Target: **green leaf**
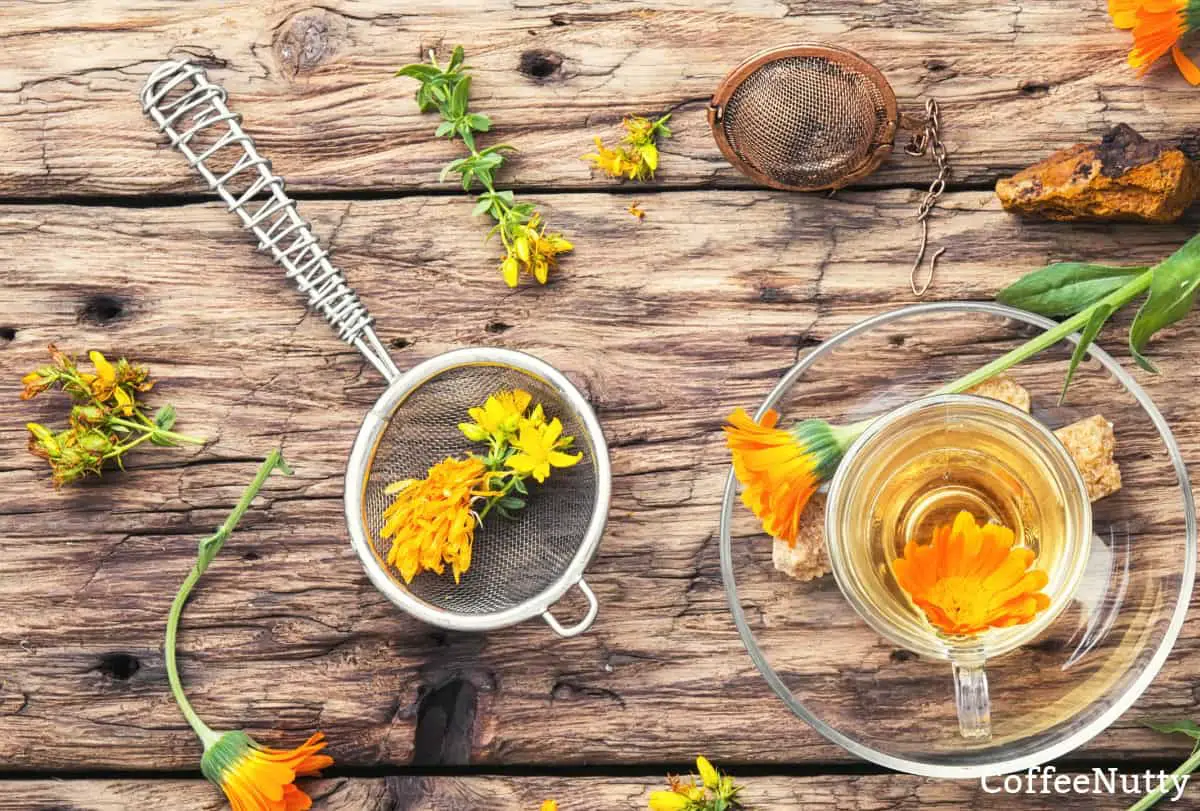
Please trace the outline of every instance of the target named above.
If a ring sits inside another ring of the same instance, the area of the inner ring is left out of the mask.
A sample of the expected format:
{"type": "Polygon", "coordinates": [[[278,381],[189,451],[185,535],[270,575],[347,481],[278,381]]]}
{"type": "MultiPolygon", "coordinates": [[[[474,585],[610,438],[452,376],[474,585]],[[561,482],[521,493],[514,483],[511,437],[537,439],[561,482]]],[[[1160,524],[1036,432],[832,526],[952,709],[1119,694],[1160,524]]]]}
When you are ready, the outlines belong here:
{"type": "Polygon", "coordinates": [[[1180,721],[1156,722],[1146,721],[1144,725],[1155,731],[1165,734],[1184,734],[1200,742],[1200,725],[1190,720],[1184,720],[1180,721]]]}
{"type": "Polygon", "coordinates": [[[476,144],[473,133],[466,121],[462,120],[458,124],[456,128],[460,136],[471,151],[476,152],[476,144]]]}
{"type": "Polygon", "coordinates": [[[422,63],[408,64],[396,71],[395,76],[400,77],[402,76],[417,79],[421,81],[425,81],[441,73],[438,69],[430,65],[422,63]]]}
{"type": "Polygon", "coordinates": [[[447,71],[454,71],[461,65],[462,65],[465,58],[465,52],[462,46],[458,45],[454,49],[447,71]]]}
{"type": "Polygon", "coordinates": [[[491,128],[491,120],[488,116],[481,114],[469,114],[466,118],[468,124],[472,130],[480,132],[488,132],[491,128]]]}
{"type": "Polygon", "coordinates": [[[483,195],[477,202],[472,212],[472,216],[481,216],[489,212],[492,206],[492,198],[488,195],[483,195]]]}
{"type": "Polygon", "coordinates": [[[469,75],[462,75],[458,80],[454,88],[451,96],[449,105],[452,113],[456,118],[461,117],[466,113],[468,103],[471,78],[469,75]]]}
{"type": "Polygon", "coordinates": [[[442,137],[453,134],[455,127],[454,122],[448,121],[443,121],[437,128],[435,132],[435,137],[442,137]]]}
{"type": "Polygon", "coordinates": [[[1129,338],[1130,349],[1135,361],[1147,371],[1157,373],[1156,367],[1144,356],[1143,351],[1151,338],[1159,331],[1176,323],[1184,318],[1194,306],[1200,284],[1200,235],[1193,238],[1174,254],[1155,267],[1148,298],[1138,312],[1130,329],[1129,338]]]}
{"type": "Polygon", "coordinates": [[[1148,271],[1146,267],[1117,267],[1076,262],[1065,262],[1053,264],[1031,272],[1000,292],[996,299],[1002,303],[1051,317],[1069,316],[1080,312],[1118,289],[1135,277],[1148,271]]]}
{"type": "Polygon", "coordinates": [[[171,405],[167,405],[158,409],[154,414],[152,419],[155,426],[160,430],[169,431],[174,425],[176,421],[176,409],[171,405]]]}
{"type": "Polygon", "coordinates": [[[1101,305],[1096,308],[1085,327],[1081,332],[1081,337],[1071,357],[1067,373],[1059,399],[1059,405],[1063,404],[1066,398],[1067,392],[1079,365],[1086,355],[1089,347],[1093,342],[1105,324],[1116,310],[1110,305],[1101,305]]]}
{"type": "Polygon", "coordinates": [[[507,510],[516,510],[523,509],[526,505],[526,501],[518,497],[509,495],[503,498],[498,502],[499,506],[507,510]]]}

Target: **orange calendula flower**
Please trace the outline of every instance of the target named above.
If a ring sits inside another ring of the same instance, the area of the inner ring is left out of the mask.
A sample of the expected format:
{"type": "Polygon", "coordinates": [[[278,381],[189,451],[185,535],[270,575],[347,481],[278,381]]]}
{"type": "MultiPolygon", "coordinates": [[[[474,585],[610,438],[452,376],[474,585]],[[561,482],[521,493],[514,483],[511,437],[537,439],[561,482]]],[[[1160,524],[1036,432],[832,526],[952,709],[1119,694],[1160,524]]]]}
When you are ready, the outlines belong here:
{"type": "Polygon", "coordinates": [[[929,544],[907,543],[902,559],[892,562],[892,569],[898,583],[934,626],[951,636],[974,635],[990,628],[1002,628],[1027,623],[1049,605],[1049,597],[1040,591],[1047,585],[1048,577],[1044,571],[1030,569],[1035,557],[1033,550],[1016,546],[1013,530],[994,524],[977,525],[973,514],[964,511],[959,513],[952,526],[939,526],[929,544]]]}
{"type": "Polygon", "coordinates": [[[457,583],[470,566],[473,538],[479,519],[473,505],[476,500],[493,496],[487,484],[493,475],[479,458],[471,457],[457,459],[449,457],[430,468],[425,479],[402,481],[388,487],[386,492],[397,497],[384,513],[385,523],[380,536],[393,540],[387,563],[397,568],[407,584],[421,571],[431,571],[441,574],[449,562],[457,583]]]}
{"type": "Polygon", "coordinates": [[[306,811],[312,807],[312,800],[293,784],[298,777],[313,776],[333,763],[332,758],[319,752],[326,746],[322,733],[313,734],[306,743],[292,750],[280,750],[261,746],[243,731],[225,732],[206,749],[200,766],[205,777],[222,789],[230,801],[232,811],[306,811]]]}
{"type": "Polygon", "coordinates": [[[729,417],[724,429],[736,476],[743,486],[742,501],[758,517],[767,533],[792,545],[798,537],[801,516],[809,500],[818,487],[833,475],[847,447],[862,431],[862,424],[839,428],[819,420],[804,420],[787,429],[778,428],[779,414],[771,409],[756,423],[743,409],[737,409],[729,417]]]}
{"type": "Polygon", "coordinates": [[[1109,0],[1109,11],[1116,27],[1131,30],[1134,37],[1134,45],[1128,57],[1129,65],[1143,75],[1154,62],[1169,52],[1180,71],[1191,84],[1200,86],[1200,70],[1190,58],[1184,54],[1179,44],[1184,35],[1200,27],[1200,0],[1109,0]]]}

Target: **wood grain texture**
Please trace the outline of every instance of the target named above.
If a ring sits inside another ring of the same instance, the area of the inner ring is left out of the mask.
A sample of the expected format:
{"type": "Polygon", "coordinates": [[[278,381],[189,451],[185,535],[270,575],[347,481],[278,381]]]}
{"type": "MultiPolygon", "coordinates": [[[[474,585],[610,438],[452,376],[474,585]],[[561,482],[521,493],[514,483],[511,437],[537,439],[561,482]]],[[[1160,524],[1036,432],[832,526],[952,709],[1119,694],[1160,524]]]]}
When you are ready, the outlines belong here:
{"type": "MultiPolygon", "coordinates": [[[[1074,4],[1050,0],[885,0],[863,4],[826,0],[670,0],[532,3],[491,0],[413,0],[400,6],[387,0],[339,0],[318,4],[280,0],[191,2],[115,0],[104,3],[0,4],[4,59],[0,64],[0,196],[27,198],[201,192],[204,186],[159,140],[139,110],[138,93],[151,68],[164,58],[190,56],[211,67],[262,148],[296,191],[430,189],[457,147],[431,138],[437,121],[416,112],[410,80],[392,78],[393,70],[431,50],[464,44],[476,69],[475,108],[494,117],[497,137],[520,148],[504,180],[519,186],[607,188],[613,181],[594,177],[578,156],[590,149],[592,136],[614,137],[622,115],[673,112],[677,137],[665,146],[658,186],[747,185],[721,158],[704,120],[707,101],[726,72],[759,48],[807,40],[826,41],[858,50],[885,71],[906,113],[920,113],[927,96],[941,101],[956,183],[986,184],[1070,143],[1094,139],[1116,123],[1129,122],[1150,138],[1177,137],[1194,126],[1188,112],[1195,93],[1170,65],[1161,65],[1141,81],[1123,64],[1131,37],[1112,28],[1103,3],[1074,4]]],[[[867,184],[929,183],[933,175],[925,161],[897,155],[867,184]]]]}
{"type": "MultiPolygon", "coordinates": [[[[727,461],[718,426],[733,406],[755,406],[802,351],[865,316],[906,303],[915,192],[851,193],[830,199],[763,192],[678,192],[653,198],[641,223],[626,213],[624,196],[561,193],[542,197],[549,220],[572,236],[578,248],[549,286],[507,290],[497,275],[495,249],[460,198],[306,202],[303,206],[371,309],[402,368],[453,346],[495,344],[529,351],[559,366],[594,402],[612,447],[614,497],[608,531],[588,576],[602,604],[598,624],[585,636],[561,642],[537,622],[482,636],[440,633],[403,616],[370,587],[346,541],[341,496],[345,458],[362,414],[384,388],[368,365],[300,308],[297,297],[218,205],[105,209],[58,205],[0,207],[1,367],[11,405],[0,439],[0,761],[17,770],[194,769],[200,750],[168,695],[161,651],[163,622],[173,592],[191,564],[196,542],[224,517],[267,449],[281,444],[297,475],[273,479],[188,606],[182,640],[183,674],[199,712],[217,728],[245,727],[266,742],[285,746],[323,728],[339,764],[348,766],[688,762],[699,749],[726,762],[835,762],[849,757],[790,714],[759,677],[733,628],[721,584],[715,531],[727,461]],[[60,401],[15,402],[18,374],[40,364],[48,341],[78,353],[90,347],[148,362],[162,381],[153,398],[179,407],[179,428],[212,438],[206,449],[145,452],[105,480],[54,492],[39,461],[25,454],[24,421],[60,419],[60,401]]],[[[1030,267],[1058,257],[1152,262],[1181,243],[1197,223],[1162,228],[1025,224],[1005,216],[986,193],[950,194],[935,230],[952,247],[934,291],[946,299],[983,299],[1030,267]]],[[[1140,703],[1080,756],[1172,756],[1185,746],[1140,728],[1142,717],[1193,717],[1200,641],[1193,623],[1140,703]]],[[[1193,318],[1152,347],[1166,378],[1141,377],[1173,425],[1189,463],[1200,453],[1200,430],[1190,396],[1197,374],[1191,351],[1200,329],[1193,318]]],[[[1103,342],[1123,356],[1115,330],[1103,342]]]]}
{"type": "MultiPolygon", "coordinates": [[[[560,811],[645,811],[649,792],[664,785],[659,776],[641,778],[467,777],[398,777],[382,779],[350,778],[304,781],[300,785],[314,797],[313,811],[538,811],[544,799],[557,799],[560,811]]],[[[810,777],[762,777],[742,780],[744,801],[755,811],[803,811],[814,808],[834,808],[840,811],[957,811],[968,808],[1029,811],[1113,811],[1127,807],[1140,796],[1136,790],[1128,794],[1086,793],[1032,794],[985,791],[978,782],[930,781],[905,775],[857,776],[825,775],[810,777]]],[[[218,790],[200,780],[123,781],[80,780],[76,781],[8,781],[0,801],[0,811],[126,811],[131,808],[156,807],[217,811],[226,807],[218,790]]],[[[1186,808],[1196,789],[1190,787],[1171,808],[1186,808]]],[[[988,789],[1002,789],[1002,782],[991,780],[988,789]]]]}

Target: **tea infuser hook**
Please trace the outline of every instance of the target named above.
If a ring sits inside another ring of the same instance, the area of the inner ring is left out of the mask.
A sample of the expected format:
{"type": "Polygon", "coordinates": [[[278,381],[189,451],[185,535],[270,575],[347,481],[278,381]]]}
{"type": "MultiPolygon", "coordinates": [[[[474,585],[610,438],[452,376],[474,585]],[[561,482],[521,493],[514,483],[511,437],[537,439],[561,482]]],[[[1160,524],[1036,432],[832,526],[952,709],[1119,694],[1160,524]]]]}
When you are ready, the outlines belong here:
{"type": "Polygon", "coordinates": [[[928,217],[945,191],[950,172],[948,162],[947,151],[940,135],[940,107],[935,99],[928,98],[925,105],[924,127],[922,131],[914,133],[904,150],[906,154],[915,157],[929,155],[939,171],[918,207],[916,218],[921,227],[921,236],[917,255],[910,272],[910,288],[915,296],[922,297],[932,285],[938,260],[947,249],[940,247],[930,259],[927,277],[923,285],[918,286],[918,274],[925,256],[928,244],[928,217]]]}

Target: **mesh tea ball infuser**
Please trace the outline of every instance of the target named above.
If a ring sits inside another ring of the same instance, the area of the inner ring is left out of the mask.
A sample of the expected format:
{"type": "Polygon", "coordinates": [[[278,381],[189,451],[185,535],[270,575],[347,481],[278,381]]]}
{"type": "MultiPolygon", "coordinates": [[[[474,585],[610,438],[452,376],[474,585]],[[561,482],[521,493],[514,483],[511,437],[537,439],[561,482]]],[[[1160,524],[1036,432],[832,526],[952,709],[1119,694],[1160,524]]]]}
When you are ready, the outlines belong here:
{"type": "Polygon", "coordinates": [[[768,49],[749,58],[726,76],[709,102],[708,119],[718,147],[734,167],[754,181],[778,189],[792,191],[836,190],[872,174],[892,153],[901,124],[914,133],[904,152],[913,156],[929,155],[938,171],[918,210],[917,219],[922,227],[920,250],[909,281],[914,293],[921,296],[928,288],[940,249],[931,260],[928,281],[918,287],[916,276],[924,257],[928,233],[928,216],[945,189],[949,171],[946,150],[940,136],[940,116],[936,100],[927,100],[923,118],[901,118],[894,91],[880,70],[850,50],[819,44],[800,44],[768,49]]]}
{"type": "Polygon", "coordinates": [[[324,316],[342,340],[358,349],[389,384],[365,417],[350,454],[345,481],[345,510],[351,541],[372,583],[397,606],[429,624],[452,630],[486,632],[540,616],[564,638],[587,631],[598,613],[598,602],[582,576],[595,553],[605,525],[611,490],[611,473],[606,443],[596,416],[582,394],[558,370],[527,354],[499,348],[470,348],[443,353],[401,374],[374,331],[369,313],[297,211],[296,203],[226,104],[226,90],[209,81],[203,67],[174,60],[161,65],[149,76],[141,95],[144,111],[223,201],[308,299],[308,307],[324,316]],[[471,407],[480,405],[493,393],[524,388],[575,437],[583,462],[557,472],[538,488],[516,520],[489,520],[476,534],[472,564],[457,586],[449,576],[420,575],[407,585],[386,562],[389,544],[379,539],[389,498],[384,489],[397,480],[422,477],[430,466],[471,446],[457,428],[471,407]],[[562,626],[549,609],[573,587],[577,587],[589,603],[584,618],[569,627],[562,626]]]}

